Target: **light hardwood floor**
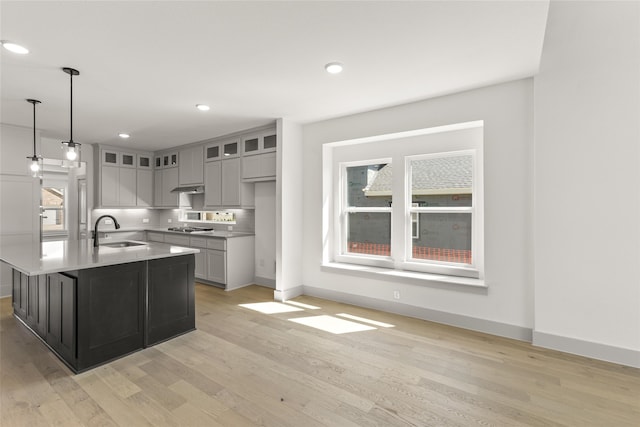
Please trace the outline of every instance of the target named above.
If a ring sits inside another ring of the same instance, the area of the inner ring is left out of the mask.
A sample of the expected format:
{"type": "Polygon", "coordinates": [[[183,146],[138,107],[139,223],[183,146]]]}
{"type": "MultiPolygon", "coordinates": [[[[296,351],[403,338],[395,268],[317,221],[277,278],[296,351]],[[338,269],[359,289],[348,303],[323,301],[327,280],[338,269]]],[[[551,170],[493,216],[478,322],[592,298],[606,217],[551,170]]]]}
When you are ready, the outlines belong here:
{"type": "Polygon", "coordinates": [[[246,303],[272,302],[273,290],[254,286],[230,292],[198,284],[196,288],[197,330],[79,375],[74,375],[13,317],[10,298],[0,300],[0,423],[1,427],[50,425],[133,426],[341,426],[560,426],[640,426],[640,370],[533,347],[529,344],[310,297],[298,297],[294,301],[320,307],[290,313],[266,314],[238,306],[246,303]],[[288,319],[344,313],[394,325],[360,332],[334,334],[299,324],[288,319]]]}

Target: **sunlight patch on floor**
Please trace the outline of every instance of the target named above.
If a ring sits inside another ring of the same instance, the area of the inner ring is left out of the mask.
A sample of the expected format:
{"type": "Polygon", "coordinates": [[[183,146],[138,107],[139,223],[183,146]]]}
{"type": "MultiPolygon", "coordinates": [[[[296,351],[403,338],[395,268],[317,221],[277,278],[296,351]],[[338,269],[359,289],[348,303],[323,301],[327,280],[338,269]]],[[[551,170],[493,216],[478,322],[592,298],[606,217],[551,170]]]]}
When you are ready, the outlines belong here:
{"type": "Polygon", "coordinates": [[[293,307],[289,305],[277,302],[264,302],[260,303],[239,304],[238,306],[260,312],[266,314],[270,314],[285,313],[290,312],[305,311],[301,308],[293,307]]]}
{"type": "Polygon", "coordinates": [[[340,313],[336,315],[338,316],[365,323],[385,328],[388,328],[395,327],[395,325],[390,324],[365,318],[352,315],[344,313],[340,313]]]}
{"type": "Polygon", "coordinates": [[[327,315],[316,316],[299,318],[288,319],[291,321],[328,332],[335,334],[339,334],[371,330],[377,329],[373,327],[327,315]]]}
{"type": "Polygon", "coordinates": [[[289,304],[306,309],[317,310],[317,309],[321,309],[321,307],[319,307],[307,304],[294,301],[284,301],[284,303],[289,304]]]}

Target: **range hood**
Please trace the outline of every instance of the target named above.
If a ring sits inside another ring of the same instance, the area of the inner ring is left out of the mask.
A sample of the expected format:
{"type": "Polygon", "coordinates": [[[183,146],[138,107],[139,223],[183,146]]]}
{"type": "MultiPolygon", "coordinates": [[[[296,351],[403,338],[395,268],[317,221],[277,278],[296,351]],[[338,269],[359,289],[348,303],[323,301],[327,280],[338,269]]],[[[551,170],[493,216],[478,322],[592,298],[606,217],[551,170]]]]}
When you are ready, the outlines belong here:
{"type": "Polygon", "coordinates": [[[200,185],[192,185],[190,186],[180,186],[175,188],[170,191],[176,193],[180,193],[199,194],[204,193],[204,187],[200,185]]]}

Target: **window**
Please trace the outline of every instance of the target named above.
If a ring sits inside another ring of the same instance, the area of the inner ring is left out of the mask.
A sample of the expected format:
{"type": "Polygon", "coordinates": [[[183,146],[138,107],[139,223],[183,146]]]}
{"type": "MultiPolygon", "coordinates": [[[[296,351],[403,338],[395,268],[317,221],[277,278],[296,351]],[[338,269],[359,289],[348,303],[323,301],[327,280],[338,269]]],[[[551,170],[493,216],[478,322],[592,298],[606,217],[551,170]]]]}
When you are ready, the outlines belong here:
{"type": "Polygon", "coordinates": [[[325,239],[325,261],[373,266],[408,271],[431,273],[476,278],[483,278],[483,237],[482,146],[483,132],[482,121],[468,124],[375,137],[368,140],[342,141],[325,147],[325,164],[332,173],[332,181],[325,180],[325,196],[333,199],[333,216],[327,222],[330,239],[325,239]]]}
{"type": "Polygon", "coordinates": [[[43,186],[41,191],[43,220],[42,221],[42,228],[43,232],[65,232],[65,188],[61,186],[43,186]]]}
{"type": "Polygon", "coordinates": [[[390,183],[391,171],[389,159],[374,162],[343,164],[342,179],[344,186],[341,217],[342,221],[342,253],[352,255],[365,255],[371,258],[374,264],[376,258],[381,261],[390,257],[392,196],[389,191],[382,191],[373,187],[379,174],[387,176],[390,183]],[[377,196],[371,194],[383,193],[377,196]]]}
{"type": "Polygon", "coordinates": [[[408,174],[409,180],[407,184],[411,198],[409,211],[412,219],[412,240],[407,251],[409,260],[415,262],[432,262],[471,265],[472,257],[473,193],[473,152],[459,152],[407,157],[408,174]]]}

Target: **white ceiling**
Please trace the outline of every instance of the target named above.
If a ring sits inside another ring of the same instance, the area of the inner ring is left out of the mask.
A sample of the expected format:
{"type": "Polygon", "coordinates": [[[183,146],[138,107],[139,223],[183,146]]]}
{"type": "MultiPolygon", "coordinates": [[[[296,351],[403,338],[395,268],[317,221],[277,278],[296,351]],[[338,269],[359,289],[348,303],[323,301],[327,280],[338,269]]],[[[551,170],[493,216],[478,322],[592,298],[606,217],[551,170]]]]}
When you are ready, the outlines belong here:
{"type": "Polygon", "coordinates": [[[80,1],[12,2],[3,0],[0,6],[0,37],[29,47],[31,53],[20,56],[1,49],[1,123],[32,127],[32,106],[24,100],[31,97],[42,101],[37,110],[37,123],[44,137],[69,140],[69,77],[61,67],[77,68],[81,74],[74,78],[74,141],[85,143],[103,143],[155,150],[202,140],[269,123],[280,117],[306,123],[413,101],[533,75],[538,71],[547,17],[548,1],[492,1],[280,2],[146,1],[108,2],[80,1]],[[323,66],[330,61],[344,62],[345,70],[341,75],[327,75],[323,66]],[[198,103],[210,104],[210,112],[200,112],[194,107],[198,103]],[[117,137],[118,132],[130,132],[131,138],[125,142],[117,137]]]}

